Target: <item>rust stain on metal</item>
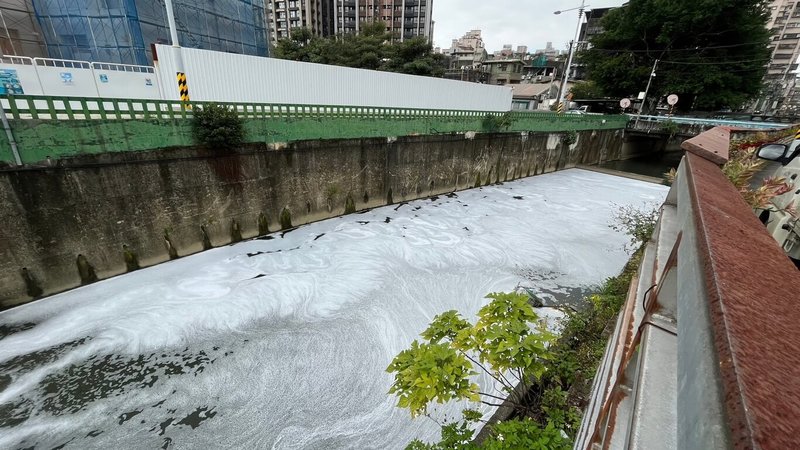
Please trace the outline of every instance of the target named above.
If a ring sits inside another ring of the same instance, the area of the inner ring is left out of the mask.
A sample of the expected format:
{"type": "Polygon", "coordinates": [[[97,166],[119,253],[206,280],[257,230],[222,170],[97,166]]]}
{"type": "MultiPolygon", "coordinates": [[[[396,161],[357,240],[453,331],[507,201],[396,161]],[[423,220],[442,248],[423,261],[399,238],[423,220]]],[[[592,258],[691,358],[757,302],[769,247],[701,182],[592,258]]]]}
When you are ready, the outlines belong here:
{"type": "Polygon", "coordinates": [[[686,155],[687,171],[698,236],[698,253],[702,258],[716,350],[718,355],[725,406],[734,448],[787,449],[796,447],[800,429],[800,294],[800,274],[767,232],[737,191],[724,176],[716,165],[720,161],[717,156],[703,159],[708,155],[722,155],[729,145],[721,133],[697,140],[686,147],[699,146],[706,154],[686,148],[690,153],[686,155]]]}
{"type": "Polygon", "coordinates": [[[729,150],[731,129],[728,127],[715,127],[703,133],[682,143],[681,148],[686,151],[699,156],[720,165],[726,163],[729,157],[729,150]]]}

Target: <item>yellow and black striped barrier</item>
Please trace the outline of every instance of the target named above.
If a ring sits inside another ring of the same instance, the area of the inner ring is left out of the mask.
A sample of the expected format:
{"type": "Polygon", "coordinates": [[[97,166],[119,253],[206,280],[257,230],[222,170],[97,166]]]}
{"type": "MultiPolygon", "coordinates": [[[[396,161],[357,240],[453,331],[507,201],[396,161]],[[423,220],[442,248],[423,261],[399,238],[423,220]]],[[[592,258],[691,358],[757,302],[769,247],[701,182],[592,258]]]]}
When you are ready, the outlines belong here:
{"type": "Polygon", "coordinates": [[[177,80],[180,96],[180,100],[183,102],[188,103],[190,100],[186,74],[183,72],[177,72],[177,80]]]}
{"type": "Polygon", "coordinates": [[[796,140],[800,140],[800,129],[798,129],[795,134],[795,135],[794,139],[796,140]]]}
{"type": "Polygon", "coordinates": [[[563,114],[564,112],[564,102],[559,102],[558,106],[557,107],[557,113],[559,114],[563,114]]]}

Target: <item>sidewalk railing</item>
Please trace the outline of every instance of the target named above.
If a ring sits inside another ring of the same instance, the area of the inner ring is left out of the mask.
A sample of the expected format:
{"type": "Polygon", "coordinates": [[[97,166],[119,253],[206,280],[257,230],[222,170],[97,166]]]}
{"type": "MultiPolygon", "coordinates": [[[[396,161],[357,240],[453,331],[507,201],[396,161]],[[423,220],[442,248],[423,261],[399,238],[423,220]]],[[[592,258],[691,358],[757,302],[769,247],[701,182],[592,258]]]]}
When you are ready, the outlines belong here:
{"type": "MultiPolygon", "coordinates": [[[[411,118],[482,118],[488,115],[500,116],[506,113],[493,111],[400,108],[365,106],[295,104],[277,104],[222,102],[194,102],[186,103],[178,101],[150,99],[132,99],[19,95],[2,97],[0,101],[9,119],[81,120],[94,119],[170,119],[191,117],[193,111],[213,103],[227,107],[236,111],[240,117],[257,119],[272,118],[314,118],[325,117],[398,119],[411,118]]],[[[580,116],[572,115],[561,115],[551,112],[511,112],[514,118],[560,120],[565,122],[592,121],[602,122],[607,116],[589,115],[580,116]]]]}

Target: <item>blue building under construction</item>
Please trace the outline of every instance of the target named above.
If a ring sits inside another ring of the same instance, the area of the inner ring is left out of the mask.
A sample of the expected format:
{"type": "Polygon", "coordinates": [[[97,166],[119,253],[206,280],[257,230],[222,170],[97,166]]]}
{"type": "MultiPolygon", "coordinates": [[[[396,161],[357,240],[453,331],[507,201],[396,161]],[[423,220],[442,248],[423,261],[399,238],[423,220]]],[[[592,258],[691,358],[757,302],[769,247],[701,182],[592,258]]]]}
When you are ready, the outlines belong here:
{"type": "MultiPolygon", "coordinates": [[[[151,43],[171,44],[164,0],[32,0],[33,7],[48,56],[54,58],[146,65],[152,64],[151,43]]],[[[173,0],[174,10],[180,46],[268,57],[268,47],[264,0],[173,0]]]]}

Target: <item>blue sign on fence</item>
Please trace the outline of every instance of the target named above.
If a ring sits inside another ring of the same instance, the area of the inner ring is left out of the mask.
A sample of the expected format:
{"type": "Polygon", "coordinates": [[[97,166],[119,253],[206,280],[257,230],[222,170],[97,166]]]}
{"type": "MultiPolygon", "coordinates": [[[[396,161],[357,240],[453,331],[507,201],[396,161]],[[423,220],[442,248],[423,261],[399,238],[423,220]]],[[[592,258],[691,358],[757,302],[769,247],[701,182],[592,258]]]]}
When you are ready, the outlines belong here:
{"type": "Polygon", "coordinates": [[[60,76],[64,84],[72,84],[73,80],[73,76],[72,73],[68,72],[60,72],[60,76]]]}
{"type": "Polygon", "coordinates": [[[0,95],[22,95],[24,92],[22,87],[16,70],[12,69],[0,69],[0,95]]]}
{"type": "Polygon", "coordinates": [[[100,82],[104,83],[108,83],[108,75],[106,74],[100,74],[99,77],[100,82]]]}

